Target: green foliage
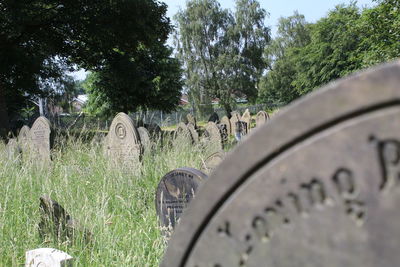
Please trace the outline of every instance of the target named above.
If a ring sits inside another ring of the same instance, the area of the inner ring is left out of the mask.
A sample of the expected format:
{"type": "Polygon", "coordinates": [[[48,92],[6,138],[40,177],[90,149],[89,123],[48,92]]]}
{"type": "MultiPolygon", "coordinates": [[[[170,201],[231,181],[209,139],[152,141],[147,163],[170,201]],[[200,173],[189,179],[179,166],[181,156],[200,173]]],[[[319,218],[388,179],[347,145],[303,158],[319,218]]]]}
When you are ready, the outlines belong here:
{"type": "Polygon", "coordinates": [[[200,147],[186,146],[182,144],[173,148],[158,143],[152,153],[145,153],[142,162],[139,166],[116,166],[103,156],[101,147],[92,146],[74,138],[66,140],[57,138],[58,144],[52,153],[53,161],[48,168],[35,166],[37,162],[21,161],[8,158],[5,145],[0,141],[0,178],[2,182],[0,205],[0,266],[18,266],[24,263],[26,250],[44,247],[51,247],[63,250],[75,258],[75,266],[158,266],[166,244],[160,233],[155,207],[155,193],[159,180],[168,172],[176,168],[186,166],[198,168],[206,156],[200,147]],[[79,237],[75,243],[66,242],[60,244],[54,239],[42,241],[38,234],[38,223],[40,222],[39,197],[46,194],[61,204],[72,217],[92,233],[93,241],[88,247],[79,237]]]}
{"type": "Polygon", "coordinates": [[[288,103],[295,99],[300,95],[296,90],[293,83],[298,70],[297,62],[299,59],[301,49],[305,46],[310,43],[310,26],[305,20],[304,16],[296,12],[292,16],[279,19],[277,36],[269,45],[265,47],[265,60],[269,68],[267,75],[263,77],[260,84],[259,95],[261,102],[271,103],[277,105],[288,103]]]}
{"type": "Polygon", "coordinates": [[[377,6],[373,8],[364,10],[361,17],[359,25],[360,31],[364,32],[364,36],[358,48],[362,62],[362,67],[368,67],[375,64],[391,60],[400,56],[400,0],[379,0],[377,6]]]}
{"type": "Polygon", "coordinates": [[[280,18],[278,36],[266,47],[264,59],[270,68],[261,81],[259,93],[260,102],[280,104],[286,104],[299,97],[329,82],[364,68],[393,59],[400,56],[400,2],[393,0],[378,1],[378,5],[372,8],[361,10],[353,3],[349,5],[340,5],[329,12],[327,16],[312,24],[305,23],[304,16],[297,14],[287,18],[280,18]]]}
{"type": "MultiPolygon", "coordinates": [[[[0,90],[5,90],[8,112],[17,111],[21,105],[13,105],[40,94],[45,95],[46,91],[41,82],[51,79],[62,80],[64,72],[78,66],[88,70],[100,72],[99,76],[102,86],[102,91],[112,103],[109,108],[125,107],[123,111],[132,110],[141,105],[142,99],[138,102],[139,96],[149,97],[144,106],[161,106],[169,110],[180,89],[180,74],[177,62],[169,58],[170,52],[164,44],[171,29],[170,21],[166,16],[166,4],[152,0],[136,0],[96,1],[72,0],[61,3],[54,0],[41,0],[25,1],[3,0],[0,4],[0,63],[0,90]],[[133,101],[128,105],[124,103],[113,103],[120,98],[124,99],[132,94],[139,95],[125,101],[133,101]],[[128,86],[132,86],[128,92],[124,92],[128,86]],[[123,86],[125,79],[130,82],[123,86]]],[[[5,114],[0,114],[1,120],[5,114]]]]}
{"type": "Polygon", "coordinates": [[[254,101],[257,95],[257,86],[265,65],[261,57],[264,46],[269,40],[269,29],[264,26],[264,20],[267,14],[260,6],[258,2],[253,0],[236,0],[236,9],[234,15],[228,10],[223,10],[217,0],[195,0],[187,2],[186,10],[181,10],[175,17],[177,24],[175,39],[179,59],[183,62],[186,87],[196,108],[202,110],[202,106],[208,106],[212,98],[218,98],[228,113],[235,104],[235,98],[246,96],[250,101],[254,101]]]}
{"type": "Polygon", "coordinates": [[[141,49],[141,54],[134,58],[117,54],[100,70],[96,71],[86,84],[89,95],[88,111],[95,115],[104,115],[109,116],[121,111],[126,113],[135,111],[139,108],[146,109],[155,109],[169,112],[176,109],[181,94],[180,91],[182,87],[180,66],[178,60],[170,57],[171,51],[162,44],[151,49],[141,49]]]}

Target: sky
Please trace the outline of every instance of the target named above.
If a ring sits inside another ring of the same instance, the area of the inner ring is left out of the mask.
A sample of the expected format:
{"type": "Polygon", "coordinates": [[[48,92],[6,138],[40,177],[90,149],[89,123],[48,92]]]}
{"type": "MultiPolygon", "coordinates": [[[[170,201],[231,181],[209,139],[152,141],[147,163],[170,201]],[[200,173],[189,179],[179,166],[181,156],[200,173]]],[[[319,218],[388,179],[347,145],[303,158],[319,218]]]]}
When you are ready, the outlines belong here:
{"type": "MultiPolygon", "coordinates": [[[[265,21],[266,25],[271,28],[272,37],[276,35],[278,19],[281,17],[287,17],[293,14],[295,10],[304,15],[307,22],[315,22],[319,19],[327,15],[328,11],[332,9],[339,4],[349,4],[353,0],[259,0],[260,5],[269,13],[269,17],[265,21]]],[[[159,0],[168,4],[167,16],[170,17],[174,24],[173,17],[180,9],[185,9],[186,0],[159,0]]],[[[218,0],[222,8],[226,8],[234,11],[235,0],[218,0]]],[[[371,7],[376,4],[371,0],[358,0],[356,4],[360,7],[371,7]]],[[[82,70],[73,73],[74,78],[82,80],[86,77],[86,72],[83,70],[82,70]]],[[[170,37],[168,44],[172,47],[172,41],[170,37]]]]}
{"type": "MultiPolygon", "coordinates": [[[[329,10],[333,9],[336,5],[344,3],[345,4],[349,4],[353,0],[259,0],[260,6],[266,10],[271,15],[266,20],[266,25],[271,27],[272,35],[273,37],[276,33],[278,20],[281,17],[287,17],[293,14],[295,10],[304,15],[307,22],[315,22],[319,19],[327,14],[329,10]]],[[[168,5],[167,16],[171,18],[176,14],[179,9],[184,9],[185,7],[186,0],[160,0],[168,5]]],[[[235,4],[235,0],[218,0],[222,8],[226,8],[234,11],[235,4]]],[[[358,0],[356,4],[360,7],[371,7],[376,4],[371,0],[358,0]]]]}

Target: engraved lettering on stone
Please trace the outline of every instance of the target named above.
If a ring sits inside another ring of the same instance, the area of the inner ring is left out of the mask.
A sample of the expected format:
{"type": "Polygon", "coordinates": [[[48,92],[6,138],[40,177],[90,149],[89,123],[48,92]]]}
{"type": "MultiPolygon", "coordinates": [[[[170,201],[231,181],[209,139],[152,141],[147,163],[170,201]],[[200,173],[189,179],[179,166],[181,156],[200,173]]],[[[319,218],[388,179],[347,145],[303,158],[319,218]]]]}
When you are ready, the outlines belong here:
{"type": "Polygon", "coordinates": [[[370,138],[372,142],[376,143],[380,165],[381,165],[382,179],[380,186],[381,190],[387,189],[392,187],[398,183],[400,178],[400,142],[396,140],[391,139],[383,140],[378,140],[373,136],[370,138]]]}

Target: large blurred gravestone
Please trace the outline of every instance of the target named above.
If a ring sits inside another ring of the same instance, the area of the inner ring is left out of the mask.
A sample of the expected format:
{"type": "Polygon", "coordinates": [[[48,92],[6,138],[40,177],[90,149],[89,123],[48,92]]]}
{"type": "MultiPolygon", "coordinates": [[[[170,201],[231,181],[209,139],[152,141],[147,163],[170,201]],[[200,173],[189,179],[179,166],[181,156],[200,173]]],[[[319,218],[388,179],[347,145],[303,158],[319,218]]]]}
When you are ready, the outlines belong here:
{"type": "Polygon", "coordinates": [[[135,163],[139,161],[142,151],[139,134],[130,117],[126,114],[121,112],[116,115],[111,124],[110,129],[105,142],[106,148],[106,153],[109,158],[116,162],[125,164],[135,163]]]}
{"type": "Polygon", "coordinates": [[[29,151],[30,149],[30,155],[32,159],[38,162],[46,162],[50,161],[50,153],[52,142],[51,125],[47,118],[42,116],[37,118],[33,124],[29,132],[30,142],[29,151]]]}
{"type": "Polygon", "coordinates": [[[194,198],[199,187],[207,177],[204,173],[193,168],[185,168],[176,169],[166,174],[161,180],[158,185],[156,193],[156,209],[163,235],[169,237],[184,210],[191,200],[194,198]]]}
{"type": "Polygon", "coordinates": [[[214,171],[183,216],[170,241],[161,266],[248,266],[294,267],[298,266],[319,267],[353,266],[357,267],[398,266],[400,261],[400,180],[400,61],[334,82],[289,106],[266,125],[245,139],[214,171]]]}
{"type": "Polygon", "coordinates": [[[50,248],[41,248],[32,250],[26,252],[26,260],[25,267],[66,267],[73,266],[73,257],[62,251],[56,249],[50,248]]]}
{"type": "Polygon", "coordinates": [[[270,119],[268,113],[265,111],[259,111],[256,116],[256,127],[258,127],[264,124],[270,119]]]}

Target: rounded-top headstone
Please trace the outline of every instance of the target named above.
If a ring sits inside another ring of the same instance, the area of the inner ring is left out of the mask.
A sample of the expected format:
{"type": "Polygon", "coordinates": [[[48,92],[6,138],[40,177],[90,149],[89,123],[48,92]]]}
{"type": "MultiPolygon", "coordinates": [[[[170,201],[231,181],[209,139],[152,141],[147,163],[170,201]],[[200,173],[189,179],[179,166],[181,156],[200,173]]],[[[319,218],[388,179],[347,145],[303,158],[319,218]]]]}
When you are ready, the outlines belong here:
{"type": "Polygon", "coordinates": [[[212,151],[219,151],[223,149],[223,140],[219,129],[217,125],[213,122],[208,122],[206,126],[205,125],[205,130],[204,135],[206,139],[207,147],[211,148],[212,151]]]}
{"type": "Polygon", "coordinates": [[[105,142],[106,146],[107,155],[113,160],[119,162],[135,162],[139,161],[142,151],[140,143],[140,137],[138,132],[133,123],[132,119],[125,113],[121,112],[116,115],[111,124],[110,129],[105,142]]]}
{"type": "Polygon", "coordinates": [[[231,123],[228,117],[227,116],[223,116],[220,121],[220,124],[227,125],[225,126],[226,130],[226,133],[229,137],[232,134],[231,129],[231,123]]]}
{"type": "Polygon", "coordinates": [[[174,133],[174,138],[177,143],[183,142],[188,143],[193,143],[194,141],[191,133],[188,127],[185,123],[182,122],[178,124],[176,129],[174,133]]]}
{"type": "Polygon", "coordinates": [[[63,267],[72,266],[73,262],[73,257],[62,251],[52,248],[41,248],[32,250],[26,252],[26,260],[25,267],[63,267]]]}
{"type": "Polygon", "coordinates": [[[28,149],[29,142],[30,138],[29,134],[30,130],[29,126],[24,125],[20,130],[18,136],[18,142],[21,147],[22,150],[25,151],[28,149]]]}
{"type": "Polygon", "coordinates": [[[188,204],[194,198],[199,187],[207,177],[207,175],[197,169],[184,167],[176,169],[166,174],[161,180],[158,185],[156,193],[156,209],[157,213],[163,233],[167,235],[175,226],[178,220],[188,204]]]}
{"type": "Polygon", "coordinates": [[[18,142],[24,142],[22,141],[28,142],[29,138],[29,130],[30,130],[29,126],[25,125],[24,126],[23,125],[19,131],[18,136],[18,142]]]}
{"type": "Polygon", "coordinates": [[[51,125],[48,119],[42,116],[36,119],[31,128],[29,132],[30,142],[30,149],[31,155],[35,160],[42,161],[50,161],[51,139],[51,125]]]}
{"type": "Polygon", "coordinates": [[[334,82],[289,106],[266,125],[255,132],[237,146],[212,174],[183,216],[170,241],[161,266],[249,266],[306,266],[310,267],[325,266],[397,266],[400,261],[400,209],[400,62],[395,62],[334,82]]]}
{"type": "Polygon", "coordinates": [[[151,140],[149,131],[146,128],[142,127],[138,127],[137,130],[139,134],[142,147],[144,151],[149,151],[149,150],[151,147],[151,140]]]}
{"type": "Polygon", "coordinates": [[[241,118],[241,122],[242,121],[246,123],[247,130],[245,131],[248,133],[250,132],[251,122],[251,115],[249,110],[247,109],[246,109],[241,118]]]}
{"type": "Polygon", "coordinates": [[[256,116],[256,127],[258,127],[262,125],[267,122],[270,118],[268,113],[267,112],[262,110],[263,111],[259,111],[256,116]]]}
{"type": "Polygon", "coordinates": [[[226,153],[223,151],[218,151],[214,153],[213,153],[204,160],[201,165],[201,171],[209,175],[222,161],[224,158],[226,153]]]}

